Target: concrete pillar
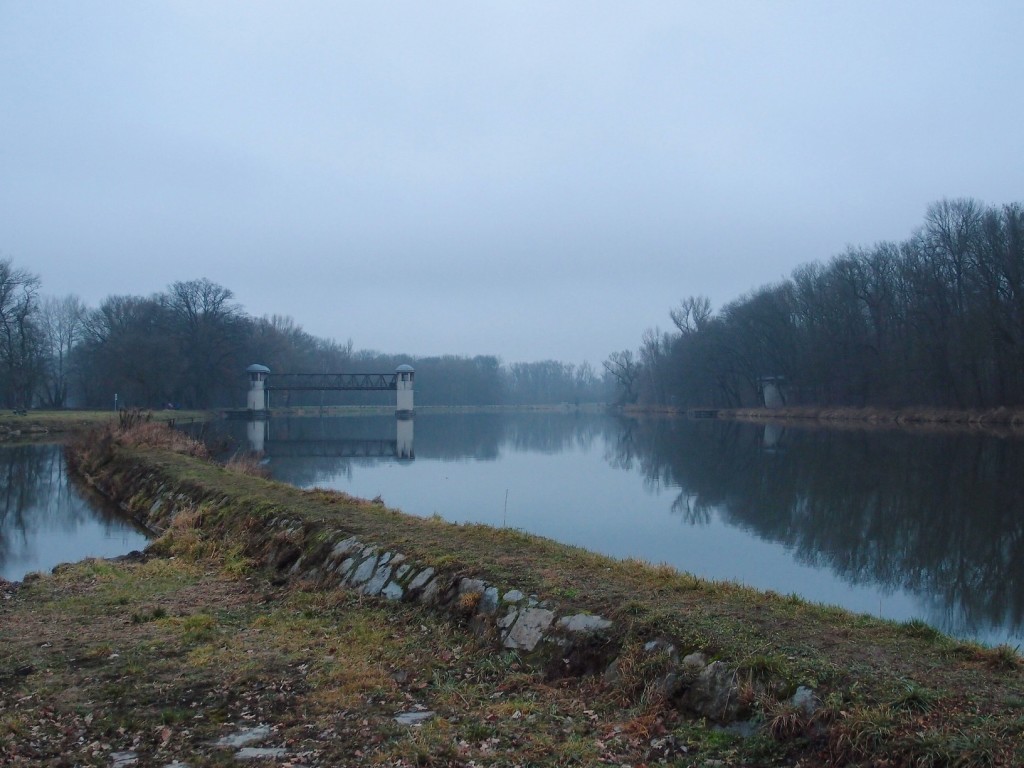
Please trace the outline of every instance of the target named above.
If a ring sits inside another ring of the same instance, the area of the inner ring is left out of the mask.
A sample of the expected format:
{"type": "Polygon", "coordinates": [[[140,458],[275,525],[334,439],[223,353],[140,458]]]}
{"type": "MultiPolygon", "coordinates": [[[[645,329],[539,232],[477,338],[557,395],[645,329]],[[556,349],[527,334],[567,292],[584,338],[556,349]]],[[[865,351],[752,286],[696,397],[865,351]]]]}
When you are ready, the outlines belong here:
{"type": "Polygon", "coordinates": [[[247,398],[247,409],[255,413],[264,414],[267,410],[265,383],[266,377],[270,372],[269,368],[263,365],[258,364],[254,364],[249,366],[246,370],[249,376],[250,385],[247,398]]]}
{"type": "Polygon", "coordinates": [[[396,369],[396,415],[400,417],[404,416],[411,417],[414,411],[414,370],[411,365],[403,364],[396,369]]]}
{"type": "Polygon", "coordinates": [[[782,390],[782,380],[778,377],[770,376],[772,377],[762,377],[759,381],[765,408],[772,409],[782,408],[785,404],[785,401],[782,390]]]}

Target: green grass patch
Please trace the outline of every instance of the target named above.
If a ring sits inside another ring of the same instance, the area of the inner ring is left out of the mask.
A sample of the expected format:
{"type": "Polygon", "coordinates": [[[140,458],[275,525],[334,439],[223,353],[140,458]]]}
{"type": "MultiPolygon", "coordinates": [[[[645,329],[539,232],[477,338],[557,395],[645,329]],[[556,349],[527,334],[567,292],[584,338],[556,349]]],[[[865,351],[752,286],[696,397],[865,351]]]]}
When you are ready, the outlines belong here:
{"type": "MultiPolygon", "coordinates": [[[[789,596],[765,594],[734,583],[717,583],[639,561],[618,561],[517,531],[410,517],[376,504],[321,490],[304,491],[249,475],[227,472],[208,462],[147,447],[121,448],[107,455],[106,477],[142,498],[155,499],[161,487],[171,487],[191,500],[156,548],[196,579],[209,562],[217,562],[222,578],[268,578],[289,546],[308,555],[350,535],[449,573],[467,574],[550,601],[561,612],[588,612],[614,619],[613,639],[623,647],[615,684],[599,678],[565,683],[566,699],[519,659],[482,647],[462,630],[409,607],[379,604],[345,594],[292,590],[281,604],[238,612],[197,605],[186,617],[170,608],[167,620],[139,623],[137,630],[155,633],[184,660],[189,674],[223,676],[224,695],[211,695],[210,717],[233,717],[230,703],[254,686],[301,669],[302,702],[311,711],[356,712],[380,725],[351,743],[373,744],[377,760],[487,761],[504,745],[515,744],[520,762],[555,765],[606,759],[587,746],[599,738],[626,762],[647,761],[652,740],[672,734],[671,744],[689,744],[693,751],[671,753],[670,762],[690,755],[757,764],[754,757],[827,753],[834,763],[870,763],[894,754],[905,764],[928,764],[958,746],[982,765],[989,755],[1005,764],[1024,764],[1019,741],[1003,734],[1018,733],[1020,712],[1005,704],[1021,691],[1020,657],[1015,650],[956,643],[918,622],[897,625],[789,596]],[[749,694],[775,722],[770,734],[742,742],[683,721],[657,684],[671,669],[671,654],[644,653],[644,642],[658,637],[672,643],[678,657],[697,650],[725,663],[751,685],[749,694]],[[825,704],[814,722],[822,729],[813,745],[806,716],[786,699],[800,685],[812,687],[825,704]],[[418,702],[438,709],[436,718],[415,731],[399,729],[390,718],[396,710],[418,702]],[[286,537],[269,523],[275,519],[292,521],[286,537]]],[[[122,616],[169,604],[149,593],[142,605],[120,604],[122,616]]],[[[91,577],[98,590],[118,577],[99,570],[91,577]]],[[[65,602],[66,609],[95,619],[85,602],[65,602]]],[[[119,583],[106,598],[123,600],[132,593],[119,583]]]]}

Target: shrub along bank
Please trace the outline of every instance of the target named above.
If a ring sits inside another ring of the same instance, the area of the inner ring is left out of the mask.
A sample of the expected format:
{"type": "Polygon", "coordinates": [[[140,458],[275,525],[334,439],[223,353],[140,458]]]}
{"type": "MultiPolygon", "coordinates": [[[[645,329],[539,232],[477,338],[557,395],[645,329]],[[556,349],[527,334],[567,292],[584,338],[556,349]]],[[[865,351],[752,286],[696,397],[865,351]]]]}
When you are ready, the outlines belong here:
{"type": "MultiPolygon", "coordinates": [[[[476,635],[499,666],[513,656],[553,680],[582,676],[625,700],[701,722],[709,732],[747,735],[748,753],[739,748],[737,765],[781,763],[919,765],[1024,765],[1024,677],[1019,656],[1010,648],[989,649],[948,639],[921,623],[895,624],[729,584],[707,582],[668,568],[611,559],[515,531],[411,517],[385,506],[322,490],[303,491],[161,447],[162,426],[148,425],[126,437],[109,430],[69,449],[74,468],[88,482],[143,523],[163,533],[157,551],[222,555],[231,568],[271,574],[277,583],[300,583],[320,591],[375,596],[398,606],[422,606],[476,635]]],[[[667,758],[682,765],[697,764],[681,750],[667,758]]]]}

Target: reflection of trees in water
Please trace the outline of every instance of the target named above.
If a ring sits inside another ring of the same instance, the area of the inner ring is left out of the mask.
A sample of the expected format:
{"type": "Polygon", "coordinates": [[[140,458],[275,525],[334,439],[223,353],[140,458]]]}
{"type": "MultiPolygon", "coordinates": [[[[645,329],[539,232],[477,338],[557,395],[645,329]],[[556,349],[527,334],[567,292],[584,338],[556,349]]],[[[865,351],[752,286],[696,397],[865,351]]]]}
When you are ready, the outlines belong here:
{"type": "Polygon", "coordinates": [[[622,424],[622,433],[629,435],[628,449],[616,462],[636,462],[650,480],[683,488],[673,507],[689,523],[706,521],[715,509],[724,521],[790,547],[804,564],[831,568],[853,584],[879,584],[923,594],[936,608],[937,623],[949,629],[990,626],[1024,628],[1024,443],[970,434],[926,435],[901,432],[788,430],[777,451],[761,447],[761,427],[731,423],[668,421],[639,421],[622,424]]]}
{"type": "Polygon", "coordinates": [[[697,526],[702,526],[710,523],[712,509],[706,504],[701,502],[699,497],[683,492],[679,493],[671,505],[671,513],[679,515],[686,524],[697,526]]]}
{"type": "Polygon", "coordinates": [[[50,484],[42,479],[49,479],[52,473],[52,452],[38,450],[38,446],[22,445],[9,447],[0,450],[0,493],[3,499],[3,507],[0,511],[0,560],[6,561],[14,557],[16,543],[24,546],[29,529],[38,523],[33,512],[37,506],[49,507],[48,499],[52,492],[50,484]]]}
{"type": "Polygon", "coordinates": [[[108,507],[96,504],[90,507],[73,486],[67,472],[61,446],[51,445],[26,444],[0,447],[0,554],[0,563],[13,562],[24,557],[24,550],[30,539],[42,532],[64,532],[69,534],[91,519],[99,518],[109,523],[125,525],[108,507]]]}

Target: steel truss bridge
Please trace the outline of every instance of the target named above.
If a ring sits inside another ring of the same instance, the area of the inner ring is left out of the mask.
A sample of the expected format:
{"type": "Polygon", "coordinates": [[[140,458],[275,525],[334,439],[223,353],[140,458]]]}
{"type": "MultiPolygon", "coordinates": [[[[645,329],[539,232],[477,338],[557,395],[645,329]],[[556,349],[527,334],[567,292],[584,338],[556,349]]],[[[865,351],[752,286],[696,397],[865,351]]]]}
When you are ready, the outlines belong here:
{"type": "Polygon", "coordinates": [[[270,373],[266,375],[264,388],[268,391],[397,391],[398,373],[282,373],[276,374],[270,373]]]}

